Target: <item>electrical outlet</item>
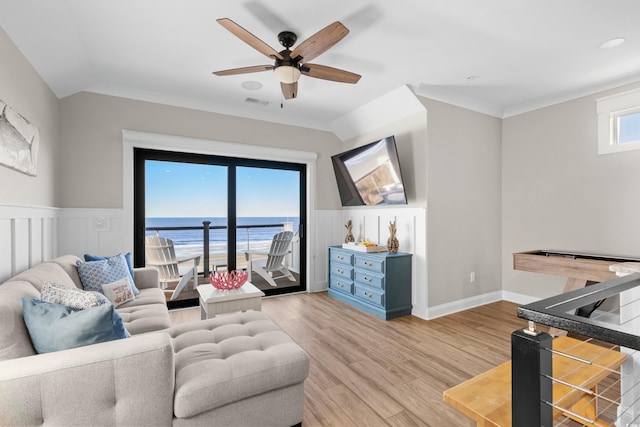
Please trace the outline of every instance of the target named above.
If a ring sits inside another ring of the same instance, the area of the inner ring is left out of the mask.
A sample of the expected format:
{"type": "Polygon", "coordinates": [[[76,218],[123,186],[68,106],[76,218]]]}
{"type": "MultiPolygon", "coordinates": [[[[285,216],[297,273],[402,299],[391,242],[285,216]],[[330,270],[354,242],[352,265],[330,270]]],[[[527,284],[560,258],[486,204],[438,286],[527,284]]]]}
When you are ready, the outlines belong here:
{"type": "Polygon", "coordinates": [[[476,278],[475,273],[476,272],[471,272],[469,278],[469,282],[471,283],[475,283],[476,278]]]}
{"type": "Polygon", "coordinates": [[[94,231],[109,231],[110,226],[109,219],[109,218],[101,216],[102,217],[93,217],[91,221],[91,229],[94,231]]]}

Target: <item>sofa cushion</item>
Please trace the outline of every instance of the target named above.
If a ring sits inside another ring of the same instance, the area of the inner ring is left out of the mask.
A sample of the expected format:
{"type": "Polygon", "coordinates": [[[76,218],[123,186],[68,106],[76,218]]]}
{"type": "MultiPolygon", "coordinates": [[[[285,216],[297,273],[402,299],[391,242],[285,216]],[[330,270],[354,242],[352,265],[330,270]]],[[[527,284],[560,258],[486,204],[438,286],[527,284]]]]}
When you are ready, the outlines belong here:
{"type": "Polygon", "coordinates": [[[174,409],[175,416],[179,418],[191,417],[204,412],[242,399],[303,382],[308,375],[309,361],[307,354],[287,335],[263,313],[255,311],[222,315],[212,319],[175,326],[166,331],[172,336],[175,354],[176,379],[174,409]]]}
{"type": "Polygon", "coordinates": [[[120,255],[102,260],[86,262],[78,261],[77,263],[79,275],[84,289],[92,291],[102,292],[102,285],[112,283],[123,278],[127,278],[129,284],[134,290],[134,294],[136,294],[135,287],[124,256],[121,253],[120,255]]]}
{"type": "Polygon", "coordinates": [[[134,300],[121,305],[115,310],[120,314],[127,329],[132,335],[166,329],[170,327],[170,321],[167,308],[165,295],[162,289],[156,288],[143,288],[134,300]]]}
{"type": "Polygon", "coordinates": [[[45,353],[73,348],[127,337],[128,335],[121,318],[111,304],[105,304],[81,310],[77,310],[63,305],[46,302],[35,298],[22,297],[24,322],[27,326],[32,343],[38,353],[45,353]]]}
{"type": "Polygon", "coordinates": [[[40,299],[46,302],[61,304],[76,309],[83,309],[107,303],[110,303],[106,296],[96,292],[84,291],[73,286],[67,286],[54,283],[45,283],[41,291],[40,299]]]}
{"type": "Polygon", "coordinates": [[[31,342],[26,326],[23,320],[23,311],[21,298],[25,297],[34,298],[38,298],[41,292],[28,282],[15,280],[0,285],[0,360],[6,360],[28,356],[36,354],[31,342]]]}
{"type": "Polygon", "coordinates": [[[77,262],[81,259],[74,255],[63,255],[53,259],[50,262],[57,264],[64,270],[71,279],[75,285],[79,289],[83,289],[78,272],[77,266],[77,262]]]}
{"type": "Polygon", "coordinates": [[[37,265],[9,279],[8,282],[15,281],[26,281],[30,283],[40,292],[45,283],[54,282],[62,285],[75,286],[75,284],[71,278],[63,268],[59,264],[52,262],[46,262],[37,265]]]}

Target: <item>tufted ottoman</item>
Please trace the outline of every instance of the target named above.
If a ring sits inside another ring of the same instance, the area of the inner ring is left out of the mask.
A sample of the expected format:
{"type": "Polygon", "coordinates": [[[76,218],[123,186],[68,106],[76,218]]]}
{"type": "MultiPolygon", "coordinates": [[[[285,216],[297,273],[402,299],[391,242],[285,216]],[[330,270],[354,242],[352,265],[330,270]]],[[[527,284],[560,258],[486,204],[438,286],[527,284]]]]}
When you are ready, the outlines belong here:
{"type": "Polygon", "coordinates": [[[218,316],[214,318],[175,326],[166,331],[172,338],[175,357],[174,425],[198,425],[289,426],[301,423],[304,394],[303,385],[309,370],[309,358],[305,351],[299,346],[263,313],[256,311],[244,312],[218,316]]]}

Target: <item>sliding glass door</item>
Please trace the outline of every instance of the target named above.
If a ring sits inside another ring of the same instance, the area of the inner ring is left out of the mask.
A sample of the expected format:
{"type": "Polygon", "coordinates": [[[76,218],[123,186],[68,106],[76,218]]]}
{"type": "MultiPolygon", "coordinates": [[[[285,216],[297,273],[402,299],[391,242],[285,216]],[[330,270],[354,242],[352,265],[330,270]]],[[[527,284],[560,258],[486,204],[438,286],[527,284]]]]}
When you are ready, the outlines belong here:
{"type": "MultiPolygon", "coordinates": [[[[201,254],[199,269],[200,283],[207,283],[210,272],[250,268],[250,260],[256,262],[252,269],[252,282],[268,295],[305,290],[305,256],[304,231],[306,198],[305,165],[270,161],[140,149],[134,149],[134,197],[135,259],[137,264],[144,264],[139,260],[145,260],[145,236],[156,235],[172,240],[177,258],[201,254]],[[294,234],[283,263],[290,274],[269,273],[267,278],[253,272],[266,258],[274,235],[286,229],[294,234]]],[[[188,288],[180,292],[179,300],[197,300],[197,292],[188,288]]]]}
{"type": "MultiPolygon", "coordinates": [[[[280,293],[304,289],[301,283],[300,250],[300,234],[304,231],[301,227],[300,219],[301,215],[300,202],[302,195],[301,189],[303,173],[297,169],[277,169],[272,166],[238,166],[236,170],[236,185],[237,249],[242,252],[247,262],[256,262],[251,272],[252,283],[267,293],[280,293]],[[285,271],[278,269],[272,271],[264,266],[267,262],[273,236],[282,231],[290,231],[292,236],[284,261],[285,271]]],[[[250,268],[245,264],[244,268],[250,268]]]]}

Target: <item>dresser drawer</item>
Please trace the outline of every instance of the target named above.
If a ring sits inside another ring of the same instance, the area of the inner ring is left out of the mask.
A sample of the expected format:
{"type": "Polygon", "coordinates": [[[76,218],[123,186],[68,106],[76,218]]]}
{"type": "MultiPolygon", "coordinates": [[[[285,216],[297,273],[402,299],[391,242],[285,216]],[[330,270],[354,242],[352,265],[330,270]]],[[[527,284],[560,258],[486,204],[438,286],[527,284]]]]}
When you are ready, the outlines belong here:
{"type": "Polygon", "coordinates": [[[368,286],[374,287],[382,290],[386,288],[384,286],[385,280],[385,276],[371,272],[360,270],[354,270],[354,281],[358,283],[364,284],[368,286]]]}
{"type": "Polygon", "coordinates": [[[330,262],[337,262],[339,263],[352,265],[353,263],[353,254],[350,252],[333,249],[331,250],[330,251],[330,262]]]}
{"type": "Polygon", "coordinates": [[[360,286],[356,283],[354,286],[354,296],[360,300],[366,301],[366,302],[382,308],[384,307],[384,293],[376,291],[368,287],[360,286]]]}
{"type": "Polygon", "coordinates": [[[351,265],[336,263],[338,262],[331,262],[329,268],[329,275],[335,275],[346,278],[352,281],[353,277],[353,268],[351,265]]]}
{"type": "Polygon", "coordinates": [[[358,255],[355,255],[355,259],[354,266],[358,268],[366,269],[370,271],[384,273],[384,259],[379,259],[370,257],[366,257],[358,255]]]}
{"type": "Polygon", "coordinates": [[[329,286],[330,288],[338,291],[347,293],[352,295],[353,291],[352,289],[353,287],[353,282],[343,277],[333,275],[330,277],[329,286]]]}

